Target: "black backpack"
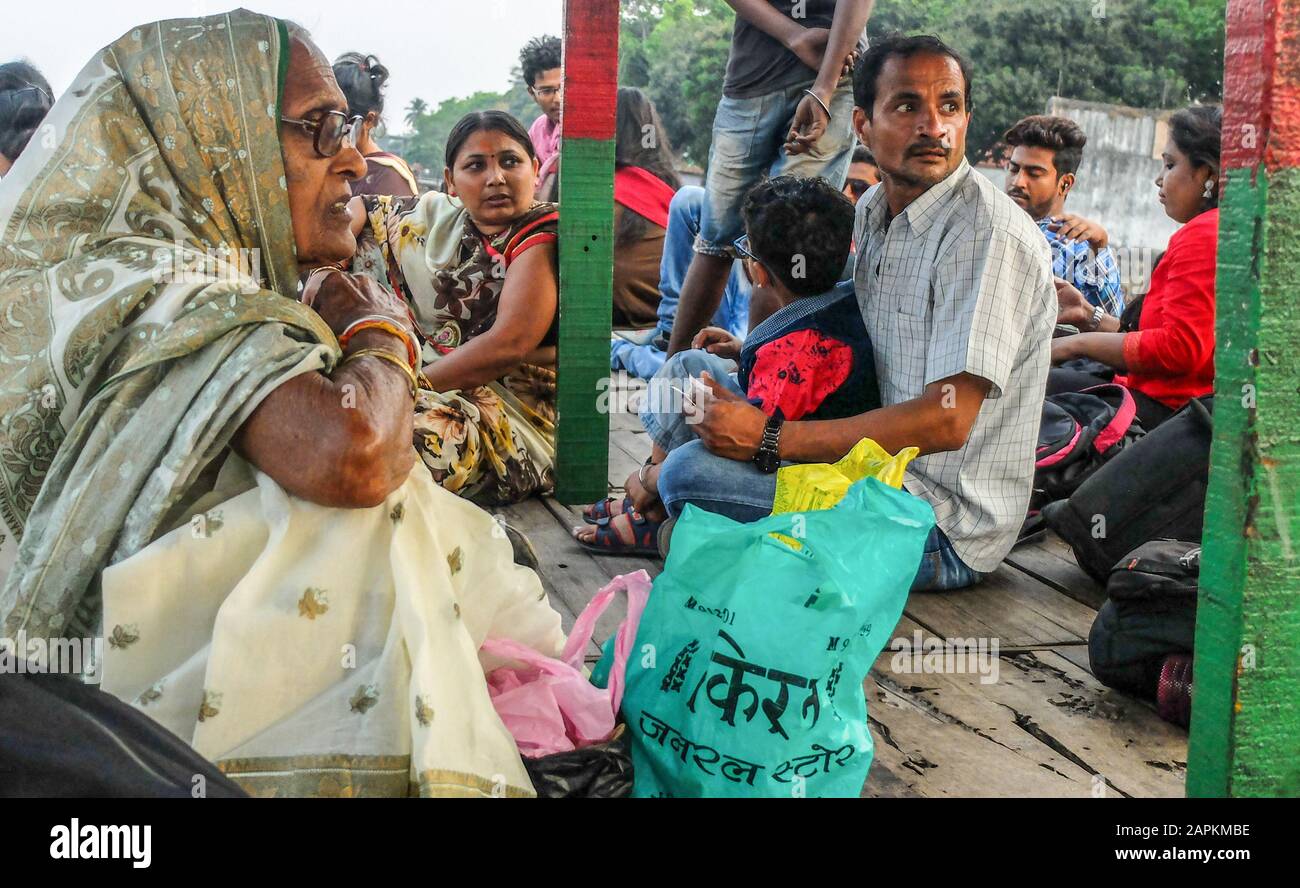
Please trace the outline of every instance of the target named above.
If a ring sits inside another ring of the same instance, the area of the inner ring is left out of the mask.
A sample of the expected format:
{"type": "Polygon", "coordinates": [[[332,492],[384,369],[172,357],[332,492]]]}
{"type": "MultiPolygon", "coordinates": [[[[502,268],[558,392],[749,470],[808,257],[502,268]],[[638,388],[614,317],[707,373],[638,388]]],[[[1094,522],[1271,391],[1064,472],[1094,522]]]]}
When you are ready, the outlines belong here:
{"type": "Polygon", "coordinates": [[[1165,538],[1200,543],[1208,483],[1213,397],[1190,400],[1188,404],[1143,437],[1130,444],[1091,475],[1067,499],[1049,503],[1042,509],[1043,520],[1070,545],[1080,566],[1100,583],[1106,583],[1113,566],[1144,543],[1165,538]]]}
{"type": "Polygon", "coordinates": [[[1047,503],[1068,497],[1092,474],[1144,435],[1144,430],[1136,418],[1136,404],[1130,391],[1121,384],[1102,384],[1077,392],[1066,392],[1047,396],[1044,401],[1035,461],[1034,487],[1030,508],[1031,515],[1047,503]]]}
{"type": "Polygon", "coordinates": [[[1162,717],[1186,725],[1186,706],[1178,707],[1179,693],[1167,699],[1160,690],[1170,682],[1189,681],[1191,675],[1165,662],[1170,654],[1189,654],[1193,651],[1201,544],[1174,540],[1157,540],[1143,544],[1114,565],[1107,584],[1108,599],[1098,613],[1089,633],[1089,660],[1092,673],[1106,685],[1160,701],[1162,717]]]}
{"type": "Polygon", "coordinates": [[[1162,539],[1143,544],[1114,566],[1110,574],[1106,589],[1108,595],[1122,612],[1126,610],[1164,610],[1168,606],[1186,606],[1194,609],[1198,590],[1201,553],[1201,543],[1162,539]]]}

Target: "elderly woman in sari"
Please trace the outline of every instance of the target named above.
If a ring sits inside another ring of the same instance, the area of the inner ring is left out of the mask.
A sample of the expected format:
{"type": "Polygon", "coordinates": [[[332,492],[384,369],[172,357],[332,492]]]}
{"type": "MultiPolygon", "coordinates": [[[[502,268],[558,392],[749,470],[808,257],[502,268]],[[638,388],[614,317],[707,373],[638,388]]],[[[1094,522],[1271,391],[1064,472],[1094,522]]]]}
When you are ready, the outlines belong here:
{"type": "Polygon", "coordinates": [[[86,676],[153,717],[256,794],[528,795],[532,788],[511,737],[491,707],[477,650],[487,636],[511,637],[552,655],[563,641],[558,620],[533,572],[514,566],[506,536],[486,512],[436,486],[411,447],[416,354],[405,305],[372,281],[338,272],[311,276],[310,309],[297,299],[299,280],[314,268],[345,262],[356,250],[348,213],[349,183],[366,170],[329,63],[303,32],[276,19],[241,11],[205,18],[159,22],[135,29],[95,56],[51,113],[58,144],[29,148],[0,188],[0,507],[0,638],[107,637],[103,661],[83,665],[86,676]]]}
{"type": "Polygon", "coordinates": [[[353,271],[383,279],[408,302],[424,337],[424,369],[432,389],[417,393],[414,439],[423,460],[443,488],[484,505],[506,504],[552,490],[555,437],[555,368],[558,301],[556,255],[558,216],[555,205],[535,200],[534,187],[538,164],[533,144],[519,121],[502,111],[468,113],[451,131],[446,147],[445,192],[430,192],[419,198],[360,197],[353,200],[353,230],[360,240],[353,271]]]}

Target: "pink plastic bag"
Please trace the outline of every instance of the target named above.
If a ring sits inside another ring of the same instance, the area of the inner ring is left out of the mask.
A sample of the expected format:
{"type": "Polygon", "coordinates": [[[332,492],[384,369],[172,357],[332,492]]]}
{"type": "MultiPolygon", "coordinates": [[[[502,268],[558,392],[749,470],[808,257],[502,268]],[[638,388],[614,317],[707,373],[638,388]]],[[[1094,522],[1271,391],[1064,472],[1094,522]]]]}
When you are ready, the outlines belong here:
{"type": "Polygon", "coordinates": [[[500,718],[515,739],[521,755],[532,758],[575,749],[605,741],[613,732],[623,694],[625,670],[651,586],[649,575],[643,570],[617,577],[598,592],[577,619],[558,661],[511,639],[487,639],[481,650],[513,664],[496,669],[487,676],[488,693],[500,718]],[[627,615],[616,633],[613,664],[606,689],[594,687],[582,671],[583,653],[597,621],[620,590],[628,595],[627,615]]]}

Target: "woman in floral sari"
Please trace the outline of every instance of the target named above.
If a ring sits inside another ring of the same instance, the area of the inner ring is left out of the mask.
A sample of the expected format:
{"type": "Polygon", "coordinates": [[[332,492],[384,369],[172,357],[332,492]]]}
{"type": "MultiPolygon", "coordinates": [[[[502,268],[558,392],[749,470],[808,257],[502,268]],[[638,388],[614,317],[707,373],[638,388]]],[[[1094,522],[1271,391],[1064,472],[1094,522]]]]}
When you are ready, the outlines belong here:
{"type": "Polygon", "coordinates": [[[537,158],[526,130],[508,113],[490,111],[469,114],[454,126],[447,143],[445,178],[447,193],[431,192],[419,198],[360,197],[353,201],[353,228],[360,241],[352,271],[381,278],[406,299],[424,336],[424,369],[433,390],[421,390],[416,401],[415,444],[437,484],[484,506],[511,503],[553,488],[557,311],[556,246],[558,215],[554,205],[533,200],[537,158]]]}
{"type": "Polygon", "coordinates": [[[477,655],[484,638],[507,636],[553,656],[563,642],[558,621],[535,574],[513,564],[507,536],[486,512],[436,486],[411,447],[416,351],[405,305],[373,281],[336,271],[311,277],[310,309],[298,300],[298,281],[314,269],[347,261],[357,248],[348,216],[349,182],[365,172],[345,103],[327,61],[304,34],[278,20],[242,10],[206,18],[165,21],[136,28],[95,56],[50,114],[56,143],[29,147],[0,187],[0,606],[0,638],[16,639],[26,660],[58,639],[105,640],[103,661],[82,662],[81,673],[174,732],[252,793],[271,795],[528,795],[533,791],[513,740],[492,707],[483,673],[498,664],[477,655]]]}

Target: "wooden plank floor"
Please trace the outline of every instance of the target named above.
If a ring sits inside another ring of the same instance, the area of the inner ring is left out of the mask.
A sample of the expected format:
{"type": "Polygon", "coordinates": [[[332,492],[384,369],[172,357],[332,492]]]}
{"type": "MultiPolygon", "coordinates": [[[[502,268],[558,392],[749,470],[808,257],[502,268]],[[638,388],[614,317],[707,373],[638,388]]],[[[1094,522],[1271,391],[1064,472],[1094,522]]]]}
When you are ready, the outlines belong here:
{"type": "MultiPolygon", "coordinates": [[[[1186,765],[1187,733],[1160,720],[1150,705],[1103,686],[1088,670],[1086,635],[1105,593],[1079,569],[1066,545],[1047,532],[1017,546],[1000,569],[975,588],[958,592],[912,594],[893,637],[913,644],[916,639],[997,639],[998,655],[980,662],[985,671],[912,672],[913,662],[887,646],[864,685],[875,748],[874,763],[862,793],[863,797],[1042,796],[1181,797],[1186,765]]],[[[567,629],[595,592],[616,576],[644,568],[653,578],[663,567],[657,558],[591,555],[573,542],[569,529],[581,523],[580,510],[546,498],[498,510],[529,537],[539,557],[541,577],[567,629]]],[[[610,492],[619,495],[625,478],[649,455],[650,444],[634,413],[611,413],[610,492]]],[[[601,645],[616,629],[625,611],[621,600],[600,620],[586,659],[594,663],[601,645]]],[[[637,390],[641,384],[624,379],[614,388],[621,393],[637,390]]]]}

